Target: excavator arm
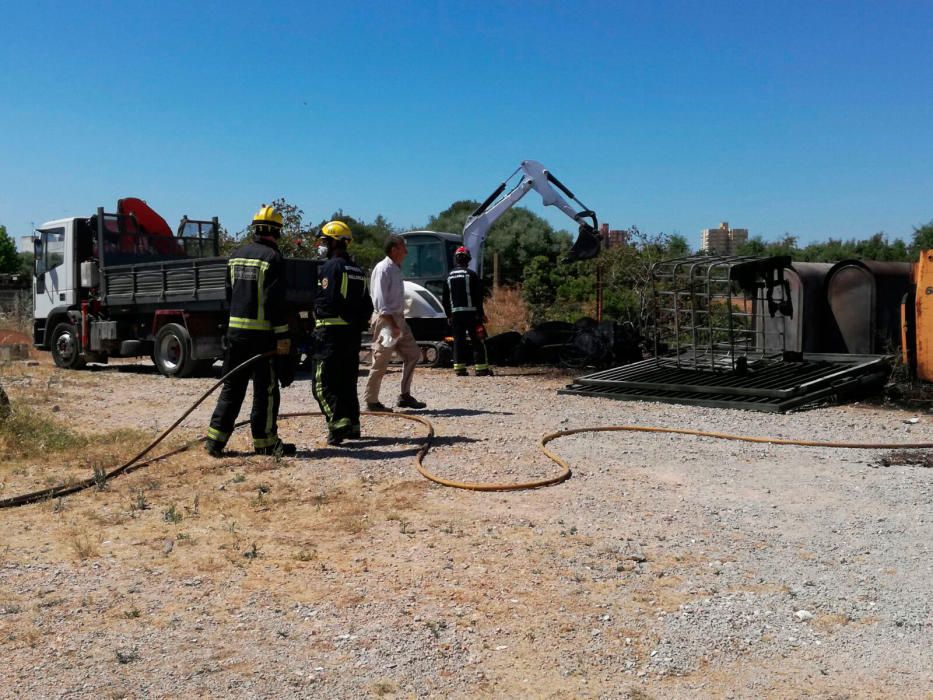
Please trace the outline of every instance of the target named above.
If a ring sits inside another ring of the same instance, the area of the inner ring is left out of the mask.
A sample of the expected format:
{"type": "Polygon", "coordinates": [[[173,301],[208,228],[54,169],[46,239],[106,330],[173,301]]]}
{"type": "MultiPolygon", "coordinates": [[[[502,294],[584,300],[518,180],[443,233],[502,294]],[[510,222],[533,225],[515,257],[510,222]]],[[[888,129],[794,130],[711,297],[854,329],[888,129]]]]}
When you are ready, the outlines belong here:
{"type": "Polygon", "coordinates": [[[471,255],[470,268],[481,274],[483,247],[489,230],[500,217],[533,189],[539,193],[545,205],[555,206],[579,224],[577,238],[563,262],[589,259],[597,256],[600,249],[600,237],[597,233],[598,224],[596,214],[576,198],[573,193],[539,162],[528,160],[522,162],[519,168],[488,197],[468,218],[463,230],[463,240],[471,255]],[[503,196],[509,180],[520,171],[522,176],[518,184],[503,196]],[[562,196],[560,191],[582,208],[576,212],[562,196]]]}

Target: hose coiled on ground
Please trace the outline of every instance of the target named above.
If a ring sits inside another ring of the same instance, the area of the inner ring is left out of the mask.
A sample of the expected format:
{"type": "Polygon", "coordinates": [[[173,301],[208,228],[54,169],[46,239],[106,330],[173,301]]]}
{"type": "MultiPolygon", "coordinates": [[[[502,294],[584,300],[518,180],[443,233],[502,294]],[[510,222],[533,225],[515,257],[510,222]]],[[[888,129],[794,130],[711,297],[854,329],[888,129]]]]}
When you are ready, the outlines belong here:
{"type": "MultiPolygon", "coordinates": [[[[433,424],[426,419],[413,414],[376,412],[363,412],[362,415],[399,418],[422,424],[427,428],[427,434],[416,455],[416,468],[425,479],[446,487],[485,492],[526,490],[559,484],[572,476],[570,465],[562,458],[547,447],[548,443],[561,437],[588,432],[609,432],[620,431],[676,434],[746,442],[846,449],[933,449],[933,442],[901,443],[858,443],[813,441],[736,435],[687,429],[629,425],[586,427],[563,430],[543,436],[539,444],[543,453],[563,469],[557,476],[534,481],[513,483],[464,482],[442,478],[427,470],[423,463],[436,435],[433,424]]],[[[175,449],[144,461],[139,461],[167,437],[189,415],[232,374],[244,370],[261,359],[275,355],[274,350],[254,357],[232,369],[196,400],[177,420],[151,443],[131,459],[101,476],[95,476],[73,484],[53,487],[0,500],[0,509],[16,507],[70,495],[101,484],[121,474],[127,473],[180,453],[207,438],[201,437],[175,449]]],[[[323,415],[317,412],[280,413],[282,419],[323,415]]],[[[239,427],[249,422],[242,421],[235,426],[239,427]]]]}

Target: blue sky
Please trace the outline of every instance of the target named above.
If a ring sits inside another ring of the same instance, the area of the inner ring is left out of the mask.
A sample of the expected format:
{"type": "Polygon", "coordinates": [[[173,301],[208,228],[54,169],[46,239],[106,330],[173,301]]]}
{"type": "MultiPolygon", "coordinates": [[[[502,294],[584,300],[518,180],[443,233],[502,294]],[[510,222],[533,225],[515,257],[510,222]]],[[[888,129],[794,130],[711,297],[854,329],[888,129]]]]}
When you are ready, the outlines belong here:
{"type": "MultiPolygon", "coordinates": [[[[33,222],[92,213],[99,204],[112,209],[120,196],[141,196],[166,217],[218,215],[230,230],[241,230],[260,203],[284,195],[316,222],[338,209],[370,222],[379,213],[399,227],[419,226],[457,199],[482,199],[524,159],[540,160],[615,229],[636,224],[644,231],[682,233],[696,246],[700,230],[724,220],[771,240],[792,232],[803,241],[867,236],[880,230],[905,239],[933,213],[933,2],[405,2],[384,2],[118,2],[8,2],[0,6],[0,216],[12,235],[28,234],[33,222]]],[[[572,223],[556,210],[545,211],[532,193],[522,203],[562,228],[572,223]]]]}

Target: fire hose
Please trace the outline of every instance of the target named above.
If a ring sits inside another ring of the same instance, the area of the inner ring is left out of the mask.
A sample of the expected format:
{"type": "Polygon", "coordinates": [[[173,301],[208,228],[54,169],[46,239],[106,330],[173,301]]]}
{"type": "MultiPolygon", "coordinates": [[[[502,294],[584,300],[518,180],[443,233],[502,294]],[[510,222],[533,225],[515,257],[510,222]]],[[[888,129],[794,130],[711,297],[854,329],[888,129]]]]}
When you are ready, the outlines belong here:
{"type": "MultiPolygon", "coordinates": [[[[425,479],[446,487],[477,491],[495,492],[525,490],[558,484],[571,478],[572,472],[568,462],[547,447],[548,443],[559,438],[582,433],[603,432],[636,432],[676,434],[755,443],[846,449],[932,449],[933,442],[901,443],[864,443],[802,440],[737,435],[688,429],[630,425],[584,427],[563,430],[545,435],[540,439],[539,446],[545,455],[563,469],[558,475],[540,480],[514,483],[462,482],[439,477],[426,469],[423,462],[434,440],[435,432],[433,424],[425,418],[412,414],[364,411],[361,415],[396,418],[423,424],[428,430],[415,456],[417,470],[425,479]]],[[[57,486],[0,500],[0,509],[16,507],[70,495],[95,486],[99,487],[112,478],[141,468],[183,452],[207,438],[201,437],[155,457],[140,461],[171,433],[211,394],[230,376],[246,369],[259,360],[273,356],[275,352],[271,351],[253,357],[229,371],[195,401],[177,420],[141,451],[129,460],[108,472],[71,484],[57,486]]],[[[282,419],[301,417],[321,416],[321,412],[294,412],[279,414],[282,419]]],[[[241,421],[234,427],[241,427],[250,421],[241,421]]]]}

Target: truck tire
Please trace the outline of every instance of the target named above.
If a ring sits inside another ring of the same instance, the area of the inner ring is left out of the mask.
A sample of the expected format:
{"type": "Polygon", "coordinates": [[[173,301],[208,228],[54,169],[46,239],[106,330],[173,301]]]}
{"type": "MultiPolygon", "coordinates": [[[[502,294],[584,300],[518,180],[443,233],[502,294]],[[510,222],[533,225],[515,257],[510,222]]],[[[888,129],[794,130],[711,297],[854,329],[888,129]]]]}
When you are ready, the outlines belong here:
{"type": "Polygon", "coordinates": [[[197,363],[193,356],[191,339],[186,329],[178,324],[170,323],[162,327],[157,333],[154,346],[153,357],[156,366],[160,373],[168,377],[184,378],[192,375],[197,367],[197,363]]]}
{"type": "Polygon", "coordinates": [[[76,327],[69,323],[60,323],[55,326],[51,338],[51,351],[54,362],[58,367],[75,370],[83,368],[87,362],[81,354],[80,343],[76,327]]]}

